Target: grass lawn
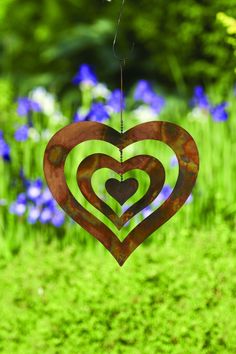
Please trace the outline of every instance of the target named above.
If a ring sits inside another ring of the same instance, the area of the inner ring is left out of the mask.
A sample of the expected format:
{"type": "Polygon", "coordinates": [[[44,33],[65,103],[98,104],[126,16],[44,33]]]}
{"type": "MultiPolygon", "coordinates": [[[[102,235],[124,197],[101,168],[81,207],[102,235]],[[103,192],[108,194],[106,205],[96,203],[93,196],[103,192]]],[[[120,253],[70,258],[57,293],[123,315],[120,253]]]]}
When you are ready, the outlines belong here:
{"type": "Polygon", "coordinates": [[[92,353],[135,354],[169,353],[174,354],[213,354],[236,353],[236,239],[230,230],[222,226],[217,226],[210,231],[195,231],[191,233],[186,229],[177,235],[171,231],[167,237],[158,237],[158,233],[135,251],[121,269],[116,262],[100,244],[83,247],[73,244],[61,247],[58,241],[49,243],[33,241],[25,243],[18,254],[9,261],[1,260],[0,281],[1,285],[0,308],[0,353],[5,354],[57,354],[88,354],[92,353]]]}

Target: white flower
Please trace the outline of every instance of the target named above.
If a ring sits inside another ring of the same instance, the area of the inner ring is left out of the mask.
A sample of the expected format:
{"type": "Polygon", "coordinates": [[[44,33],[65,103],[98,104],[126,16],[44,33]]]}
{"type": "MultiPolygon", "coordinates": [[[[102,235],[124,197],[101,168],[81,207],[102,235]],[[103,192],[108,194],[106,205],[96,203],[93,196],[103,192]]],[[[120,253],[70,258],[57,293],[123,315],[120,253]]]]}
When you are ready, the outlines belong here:
{"type": "Polygon", "coordinates": [[[193,121],[198,121],[202,123],[206,123],[209,116],[209,111],[200,107],[196,107],[188,114],[187,118],[193,121]]]}
{"type": "Polygon", "coordinates": [[[29,138],[36,142],[40,141],[40,135],[36,129],[32,127],[30,128],[29,128],[28,132],[29,138]]]}
{"type": "Polygon", "coordinates": [[[46,89],[42,87],[36,87],[31,93],[31,99],[38,103],[45,114],[50,116],[54,113],[55,113],[55,96],[46,91],[46,89]]]}
{"type": "Polygon", "coordinates": [[[47,129],[46,129],[42,131],[41,136],[42,139],[47,141],[47,139],[48,141],[50,137],[51,139],[52,133],[47,129]]]}
{"type": "Polygon", "coordinates": [[[92,92],[93,98],[102,98],[107,99],[109,96],[111,92],[107,87],[105,84],[99,83],[92,88],[92,92]]]}
{"type": "Polygon", "coordinates": [[[52,118],[53,122],[58,123],[65,121],[67,119],[63,115],[57,108],[55,97],[54,95],[48,92],[45,88],[42,87],[38,87],[31,91],[30,95],[31,99],[39,104],[41,108],[43,113],[51,118],[52,118]]]}
{"type": "Polygon", "coordinates": [[[145,122],[149,121],[156,120],[158,117],[157,113],[150,107],[146,105],[141,105],[135,110],[134,111],[135,117],[141,122],[145,122]]]}
{"type": "Polygon", "coordinates": [[[60,113],[62,112],[56,111],[51,115],[51,119],[52,117],[54,121],[56,123],[58,123],[66,121],[66,117],[62,115],[64,114],[60,113]]]}

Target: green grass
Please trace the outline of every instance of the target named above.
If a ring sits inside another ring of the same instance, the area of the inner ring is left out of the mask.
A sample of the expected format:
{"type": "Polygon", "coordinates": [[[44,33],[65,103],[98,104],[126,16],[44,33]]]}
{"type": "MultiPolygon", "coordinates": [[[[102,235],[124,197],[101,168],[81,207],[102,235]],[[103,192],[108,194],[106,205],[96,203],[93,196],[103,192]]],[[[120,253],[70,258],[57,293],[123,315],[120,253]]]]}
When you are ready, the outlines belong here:
{"type": "Polygon", "coordinates": [[[109,253],[100,245],[83,248],[73,243],[69,246],[61,248],[57,242],[47,244],[40,242],[25,243],[20,253],[9,262],[1,262],[0,282],[1,286],[0,307],[1,311],[0,330],[0,353],[5,354],[42,354],[91,354],[95,353],[130,354],[170,353],[175,354],[231,354],[236,352],[236,278],[235,274],[236,262],[236,241],[233,233],[222,226],[210,231],[203,230],[191,232],[185,229],[179,235],[172,231],[165,240],[157,235],[152,237],[154,242],[148,245],[142,245],[132,256],[122,268],[118,266],[109,253]]]}

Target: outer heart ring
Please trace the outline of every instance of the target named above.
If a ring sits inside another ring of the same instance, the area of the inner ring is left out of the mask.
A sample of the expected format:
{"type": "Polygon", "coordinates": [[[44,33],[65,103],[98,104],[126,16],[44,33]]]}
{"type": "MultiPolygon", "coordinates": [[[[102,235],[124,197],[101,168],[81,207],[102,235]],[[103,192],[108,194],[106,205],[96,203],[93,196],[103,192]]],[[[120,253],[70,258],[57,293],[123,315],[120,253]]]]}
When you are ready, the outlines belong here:
{"type": "Polygon", "coordinates": [[[49,142],[46,148],[44,159],[44,170],[46,179],[53,196],[66,213],[104,245],[115,258],[121,266],[129,256],[143,241],[177,212],[185,202],[190,194],[197,177],[199,166],[199,157],[197,147],[192,137],[182,128],[172,123],[168,122],[157,121],[153,122],[144,123],[134,127],[122,134],[110,127],[100,123],[94,122],[83,122],[70,124],[56,133],[49,142]],[[100,140],[105,141],[115,146],[121,150],[135,142],[149,139],[161,141],[168,145],[175,153],[177,157],[179,165],[179,173],[177,181],[173,191],[167,200],[156,210],[133,229],[122,242],[118,238],[108,227],[88,211],[74,198],[67,185],[64,172],[65,161],[70,151],[76,146],[84,141],[93,140],[100,140]]]}

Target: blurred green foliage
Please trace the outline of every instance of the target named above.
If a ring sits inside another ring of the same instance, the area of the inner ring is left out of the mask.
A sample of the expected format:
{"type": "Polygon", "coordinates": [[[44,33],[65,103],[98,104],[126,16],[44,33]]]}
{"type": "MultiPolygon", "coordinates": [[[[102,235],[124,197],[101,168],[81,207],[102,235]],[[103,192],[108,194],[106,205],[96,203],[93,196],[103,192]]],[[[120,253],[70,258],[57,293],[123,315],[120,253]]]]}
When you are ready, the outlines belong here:
{"type": "Polygon", "coordinates": [[[0,306],[1,310],[0,333],[0,353],[5,354],[107,354],[232,354],[236,352],[236,325],[235,306],[236,278],[235,274],[236,260],[235,256],[236,246],[234,234],[222,225],[211,232],[207,231],[193,230],[191,236],[183,230],[177,234],[171,230],[165,243],[160,234],[154,235],[155,241],[147,247],[143,245],[127,262],[121,270],[106,250],[99,243],[96,248],[83,249],[73,244],[62,250],[56,244],[44,245],[40,242],[43,234],[35,234],[36,238],[34,244],[25,243],[21,253],[6,264],[0,260],[0,279],[1,287],[0,306]]]}
{"type": "MultiPolygon", "coordinates": [[[[12,79],[17,90],[24,93],[34,86],[39,84],[48,86],[56,91],[69,90],[68,83],[80,63],[86,62],[95,66],[102,81],[110,80],[109,84],[114,86],[118,84],[119,63],[114,59],[112,51],[112,44],[120,5],[120,1],[114,0],[110,2],[99,0],[90,1],[82,0],[54,0],[37,2],[29,0],[1,0],[0,15],[0,66],[2,74],[12,79]]],[[[232,58],[232,48],[225,40],[225,32],[223,27],[216,19],[216,13],[224,12],[231,16],[236,16],[235,0],[219,0],[211,1],[183,0],[177,2],[172,0],[139,0],[138,2],[126,1],[125,7],[118,39],[117,49],[120,54],[125,53],[135,41],[135,49],[127,64],[126,75],[127,86],[140,78],[153,79],[169,90],[184,93],[196,84],[218,84],[223,91],[233,83],[234,77],[232,73],[234,65],[232,58]]]]}
{"type": "MultiPolygon", "coordinates": [[[[228,36],[227,40],[230,45],[234,48],[234,54],[236,58],[236,19],[233,18],[221,12],[217,14],[217,16],[218,20],[223,24],[227,31],[228,36]]],[[[235,64],[236,66],[236,62],[235,60],[235,64]]],[[[236,69],[235,67],[235,71],[236,73],[236,69]]]]}

